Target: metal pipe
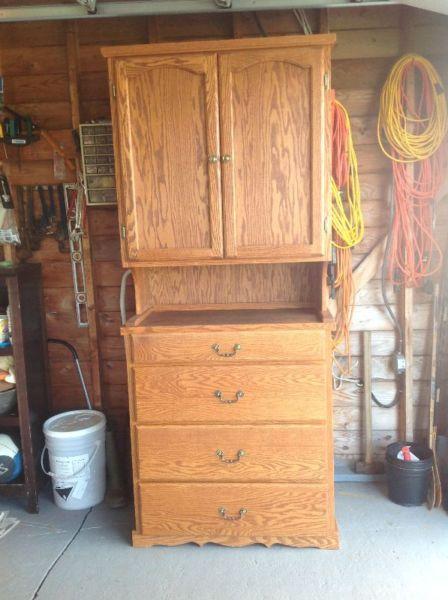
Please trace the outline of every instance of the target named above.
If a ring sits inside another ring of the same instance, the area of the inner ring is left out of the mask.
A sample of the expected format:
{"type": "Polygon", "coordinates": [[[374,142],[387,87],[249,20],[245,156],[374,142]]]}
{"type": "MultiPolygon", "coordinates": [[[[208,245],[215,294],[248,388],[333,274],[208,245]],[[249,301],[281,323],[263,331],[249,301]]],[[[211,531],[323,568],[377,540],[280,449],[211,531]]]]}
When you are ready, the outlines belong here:
{"type": "MultiPolygon", "coordinates": [[[[78,4],[37,5],[0,7],[0,22],[73,19],[93,19],[126,16],[142,16],[146,15],[230,12],[271,10],[304,8],[335,8],[359,6],[381,6],[408,3],[395,0],[365,0],[361,1],[321,0],[261,0],[233,0],[231,8],[221,8],[212,0],[131,0],[127,1],[107,2],[98,1],[97,6],[97,13],[89,14],[86,9],[78,4]]],[[[448,8],[439,0],[431,0],[420,4],[425,4],[424,8],[430,9],[429,4],[434,4],[439,6],[441,12],[448,12],[448,8]]]]}
{"type": "Polygon", "coordinates": [[[48,338],[47,341],[49,343],[58,344],[63,346],[67,348],[71,352],[78,374],[88,408],[90,410],[92,410],[92,405],[90,397],[85,381],[81,367],[78,354],[75,347],[67,341],[55,338],[48,338]]]}
{"type": "Polygon", "coordinates": [[[127,320],[126,309],[126,286],[128,277],[133,274],[132,273],[131,269],[127,269],[123,274],[121,279],[119,303],[120,307],[121,323],[124,326],[127,320]]]}

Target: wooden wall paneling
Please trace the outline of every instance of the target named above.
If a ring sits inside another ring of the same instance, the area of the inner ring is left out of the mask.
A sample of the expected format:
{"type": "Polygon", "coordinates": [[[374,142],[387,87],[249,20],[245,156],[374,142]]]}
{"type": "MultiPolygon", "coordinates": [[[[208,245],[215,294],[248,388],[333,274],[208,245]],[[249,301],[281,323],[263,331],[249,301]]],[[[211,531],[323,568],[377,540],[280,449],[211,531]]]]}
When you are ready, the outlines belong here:
{"type": "Polygon", "coordinates": [[[109,87],[106,60],[101,56],[100,49],[102,45],[146,43],[147,39],[147,19],[140,17],[105,19],[99,21],[81,21],[78,35],[80,59],[79,69],[81,105],[80,109],[82,122],[87,122],[93,119],[110,119],[109,87]]]}
{"type": "MultiPolygon", "coordinates": [[[[117,212],[114,207],[95,207],[88,211],[90,239],[92,247],[93,273],[97,302],[96,306],[98,323],[99,347],[101,366],[103,406],[109,418],[112,413],[114,423],[119,425],[119,429],[116,433],[120,448],[127,448],[124,436],[128,435],[126,428],[128,407],[127,386],[125,378],[125,360],[123,340],[120,335],[119,290],[122,275],[124,271],[121,265],[118,235],[118,227],[117,212]]],[[[134,303],[132,279],[128,279],[128,314],[131,315],[134,303]]]]}
{"type": "Polygon", "coordinates": [[[233,37],[233,25],[232,14],[224,14],[209,14],[183,15],[165,15],[153,16],[148,18],[148,26],[149,42],[155,42],[182,41],[192,40],[215,39],[223,39],[233,37]]]}
{"type": "Polygon", "coordinates": [[[389,29],[399,29],[401,25],[401,8],[396,6],[376,7],[354,7],[349,10],[342,8],[333,8],[328,11],[329,30],[340,32],[350,30],[389,29]]]}
{"type": "MultiPolygon", "coordinates": [[[[88,381],[88,390],[92,391],[90,380],[90,358],[89,341],[87,331],[77,327],[74,302],[71,267],[68,254],[61,254],[58,250],[56,241],[52,239],[47,239],[43,241],[41,249],[34,254],[31,260],[42,264],[44,296],[44,305],[46,320],[47,337],[62,338],[75,346],[82,362],[84,372],[88,381]]],[[[75,376],[71,354],[64,347],[48,344],[50,372],[52,411],[56,412],[67,409],[81,408],[85,406],[85,402],[80,382],[75,376]]]]}
{"type": "MultiPolygon", "coordinates": [[[[32,41],[32,47],[64,46],[65,42],[65,21],[35,21],[33,22],[19,22],[3,23],[1,26],[1,39],[0,44],[2,48],[8,48],[12,49],[25,47],[26,43],[32,41]]],[[[6,2],[6,4],[11,4],[11,2],[6,2]]]]}
{"type": "MultiPolygon", "coordinates": [[[[347,461],[351,462],[357,459],[361,456],[361,438],[359,430],[353,431],[342,430],[335,427],[334,434],[334,441],[336,464],[340,461],[346,462],[347,461]]],[[[373,430],[373,437],[374,457],[380,460],[384,460],[386,446],[398,440],[400,434],[398,429],[386,430],[373,430]]],[[[414,437],[415,441],[424,441],[425,437],[425,430],[421,429],[415,431],[414,437]]]]}
{"type": "MultiPolygon", "coordinates": [[[[90,350],[90,366],[92,389],[92,403],[94,407],[100,408],[102,404],[101,381],[101,365],[99,355],[98,327],[96,305],[96,293],[93,276],[92,253],[90,241],[88,218],[85,218],[85,234],[82,241],[87,300],[88,333],[90,350]]],[[[67,22],[66,44],[70,99],[71,103],[71,113],[72,129],[78,130],[80,122],[79,73],[79,55],[78,28],[76,22],[67,22]]],[[[77,171],[81,170],[78,158],[77,163],[77,171]]]]}

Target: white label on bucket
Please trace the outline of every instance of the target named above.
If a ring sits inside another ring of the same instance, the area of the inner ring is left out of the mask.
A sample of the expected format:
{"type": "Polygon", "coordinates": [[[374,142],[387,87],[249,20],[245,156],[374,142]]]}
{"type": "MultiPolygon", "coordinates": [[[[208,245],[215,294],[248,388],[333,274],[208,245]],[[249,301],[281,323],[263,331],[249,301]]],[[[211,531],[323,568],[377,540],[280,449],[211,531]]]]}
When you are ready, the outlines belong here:
{"type": "Polygon", "coordinates": [[[82,499],[82,498],[87,487],[88,483],[87,479],[78,479],[76,483],[74,489],[72,493],[72,497],[76,499],[82,499]]]}
{"type": "Polygon", "coordinates": [[[68,456],[51,456],[51,463],[52,471],[58,476],[62,478],[66,478],[74,476],[79,472],[79,477],[90,479],[90,469],[88,466],[86,469],[82,470],[89,460],[89,454],[82,454],[84,455],[68,456]]]}

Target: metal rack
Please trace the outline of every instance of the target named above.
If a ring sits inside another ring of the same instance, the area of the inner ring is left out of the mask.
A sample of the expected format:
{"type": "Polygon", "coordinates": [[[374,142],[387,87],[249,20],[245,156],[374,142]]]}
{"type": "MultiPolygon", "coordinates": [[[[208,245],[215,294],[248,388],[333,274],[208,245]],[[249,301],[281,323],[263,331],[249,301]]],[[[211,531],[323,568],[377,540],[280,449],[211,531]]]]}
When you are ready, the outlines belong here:
{"type": "Polygon", "coordinates": [[[86,193],[87,205],[92,206],[117,204],[116,192],[112,127],[110,122],[80,124],[80,136],[84,182],[86,193]]]}

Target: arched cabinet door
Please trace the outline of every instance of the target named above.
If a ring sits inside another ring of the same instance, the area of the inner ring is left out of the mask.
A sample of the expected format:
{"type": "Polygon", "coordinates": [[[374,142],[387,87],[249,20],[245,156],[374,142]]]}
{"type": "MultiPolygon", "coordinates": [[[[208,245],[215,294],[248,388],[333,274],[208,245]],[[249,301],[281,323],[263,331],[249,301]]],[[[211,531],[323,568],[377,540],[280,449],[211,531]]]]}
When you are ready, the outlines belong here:
{"type": "Polygon", "coordinates": [[[262,258],[309,259],[326,256],[328,238],[324,232],[328,189],[325,149],[327,125],[326,120],[326,53],[319,48],[264,49],[223,53],[219,55],[221,145],[224,206],[225,256],[251,259],[262,258]]]}
{"type": "Polygon", "coordinates": [[[220,181],[220,163],[214,157],[219,155],[217,72],[217,56],[213,53],[168,56],[134,57],[118,60],[115,65],[116,98],[115,107],[115,132],[120,150],[118,170],[121,180],[120,215],[122,235],[122,256],[125,264],[133,264],[177,260],[197,260],[222,256],[222,215],[220,181]]]}

